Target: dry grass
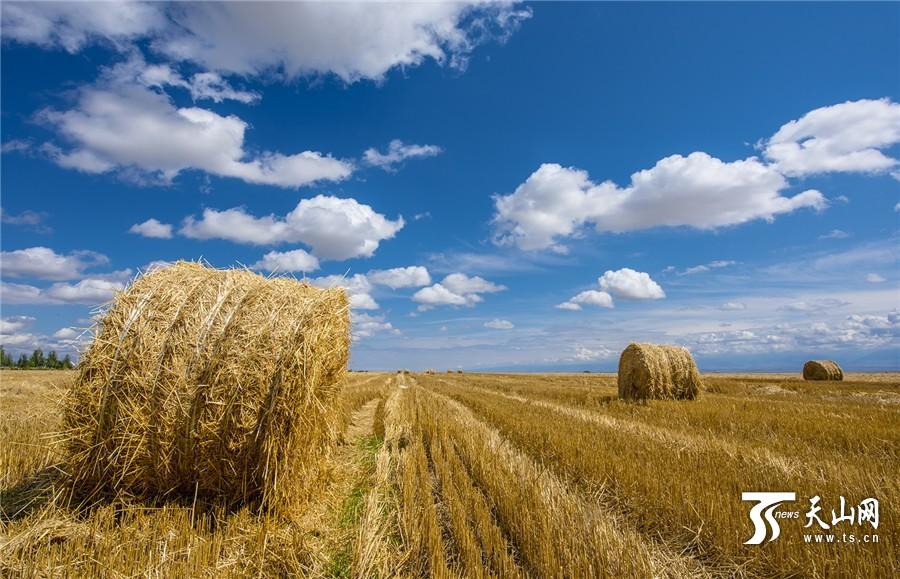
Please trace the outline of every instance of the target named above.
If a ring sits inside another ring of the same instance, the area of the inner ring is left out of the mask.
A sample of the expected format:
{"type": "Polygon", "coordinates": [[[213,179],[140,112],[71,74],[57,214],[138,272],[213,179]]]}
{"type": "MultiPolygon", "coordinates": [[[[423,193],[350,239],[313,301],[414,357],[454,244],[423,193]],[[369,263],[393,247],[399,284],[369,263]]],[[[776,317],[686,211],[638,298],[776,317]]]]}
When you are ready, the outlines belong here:
{"type": "Polygon", "coordinates": [[[97,576],[516,577],[597,576],[677,577],[718,576],[774,577],[896,576],[900,571],[896,509],[900,496],[896,473],[900,471],[900,375],[848,374],[842,383],[809,383],[794,375],[704,375],[705,396],[693,402],[659,400],[638,404],[617,400],[616,375],[350,374],[340,389],[335,427],[341,435],[326,477],[304,509],[291,521],[203,501],[140,502],[134,499],[109,500],[89,509],[76,509],[54,500],[55,466],[61,459],[46,436],[60,427],[59,402],[72,372],[1,372],[0,457],[0,576],[97,576]],[[852,505],[871,495],[882,501],[878,544],[805,544],[801,539],[810,495],[821,495],[827,521],[842,494],[852,505]],[[740,492],[749,490],[792,490],[798,492],[800,520],[781,520],[781,538],[762,547],[742,544],[753,532],[740,492]]]}

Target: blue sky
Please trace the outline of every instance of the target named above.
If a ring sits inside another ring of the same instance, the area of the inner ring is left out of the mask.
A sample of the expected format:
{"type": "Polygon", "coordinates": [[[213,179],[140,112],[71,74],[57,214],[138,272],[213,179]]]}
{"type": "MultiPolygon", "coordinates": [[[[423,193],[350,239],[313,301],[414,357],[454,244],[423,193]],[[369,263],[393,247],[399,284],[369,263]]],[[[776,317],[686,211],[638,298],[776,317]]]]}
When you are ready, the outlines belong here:
{"type": "Polygon", "coordinates": [[[314,4],[22,4],[6,2],[2,8],[2,344],[13,352],[40,347],[75,352],[94,310],[133,276],[156,262],[202,258],[219,267],[242,265],[349,287],[354,305],[353,368],[611,369],[630,340],[678,343],[690,347],[702,369],[796,369],[809,355],[834,357],[851,369],[900,368],[900,303],[897,235],[900,224],[900,4],[604,3],[342,5],[314,4]]]}

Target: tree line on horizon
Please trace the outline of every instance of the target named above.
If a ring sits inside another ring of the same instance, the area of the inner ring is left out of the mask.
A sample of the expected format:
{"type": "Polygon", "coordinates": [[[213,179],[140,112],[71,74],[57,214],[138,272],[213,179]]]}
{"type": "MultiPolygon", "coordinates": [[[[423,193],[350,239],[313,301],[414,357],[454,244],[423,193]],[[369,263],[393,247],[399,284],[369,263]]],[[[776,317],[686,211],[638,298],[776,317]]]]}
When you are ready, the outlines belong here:
{"type": "Polygon", "coordinates": [[[35,349],[30,356],[24,353],[20,354],[19,358],[14,361],[12,356],[6,351],[4,347],[0,346],[0,367],[7,368],[30,369],[73,369],[74,365],[68,353],[61,360],[55,351],[48,352],[46,357],[41,349],[35,349]]]}

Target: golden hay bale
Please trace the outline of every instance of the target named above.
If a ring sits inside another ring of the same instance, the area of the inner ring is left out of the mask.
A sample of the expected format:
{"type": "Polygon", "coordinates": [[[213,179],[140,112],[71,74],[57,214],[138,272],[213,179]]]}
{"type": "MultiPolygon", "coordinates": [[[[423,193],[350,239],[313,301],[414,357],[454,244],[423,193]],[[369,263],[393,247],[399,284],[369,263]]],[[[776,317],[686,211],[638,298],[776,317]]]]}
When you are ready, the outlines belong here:
{"type": "Polygon", "coordinates": [[[699,395],[702,385],[698,370],[690,353],[686,348],[668,345],[658,345],[646,343],[632,343],[621,354],[618,370],[618,387],[619,397],[625,399],[696,399],[699,395]]]}
{"type": "Polygon", "coordinates": [[[841,368],[835,361],[829,360],[810,360],[805,363],[803,369],[803,376],[804,380],[818,380],[843,381],[843,372],[841,368]]]}
{"type": "Polygon", "coordinates": [[[194,263],[182,262],[142,276],[118,295],[97,328],[96,337],[81,363],[80,374],[66,401],[64,420],[69,474],[75,499],[88,501],[100,496],[122,495],[155,498],[198,495],[234,503],[250,502],[269,510],[286,510],[301,504],[322,473],[334,439],[335,396],[346,369],[350,336],[347,298],[343,289],[319,289],[289,278],[265,278],[245,270],[216,270],[194,263]]]}

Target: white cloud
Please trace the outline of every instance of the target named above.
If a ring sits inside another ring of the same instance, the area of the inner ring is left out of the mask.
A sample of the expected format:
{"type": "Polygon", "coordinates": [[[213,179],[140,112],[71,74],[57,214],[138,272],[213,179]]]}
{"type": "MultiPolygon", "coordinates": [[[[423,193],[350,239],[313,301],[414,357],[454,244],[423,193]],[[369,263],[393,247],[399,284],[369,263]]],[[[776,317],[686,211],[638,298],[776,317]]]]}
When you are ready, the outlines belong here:
{"type": "Polygon", "coordinates": [[[324,276],[307,280],[312,284],[318,287],[343,287],[347,292],[351,308],[359,310],[371,310],[378,309],[379,305],[369,293],[372,289],[371,284],[365,275],[360,274],[356,274],[350,277],[336,275],[324,276]]]}
{"type": "Polygon", "coordinates": [[[786,304],[777,309],[783,311],[803,313],[813,313],[825,310],[831,310],[849,305],[849,302],[835,298],[823,298],[812,300],[803,300],[786,304]]]}
{"type": "Polygon", "coordinates": [[[868,273],[865,278],[868,283],[883,283],[887,281],[884,277],[876,273],[868,273]]]}
{"type": "Polygon", "coordinates": [[[512,329],[515,327],[513,323],[507,320],[499,319],[493,319],[489,321],[484,323],[485,328],[505,330],[506,329],[512,329]]]}
{"type": "Polygon", "coordinates": [[[265,254],[262,259],[250,267],[253,269],[274,272],[308,272],[317,270],[319,266],[318,258],[301,249],[284,252],[272,251],[265,254]]]}
{"type": "Polygon", "coordinates": [[[371,283],[382,285],[395,289],[410,287],[419,287],[431,284],[431,278],[427,269],[422,266],[411,266],[388,269],[386,270],[372,270],[367,273],[367,277],[371,283]]]}
{"type": "Polygon", "coordinates": [[[387,171],[393,171],[397,165],[408,159],[417,158],[425,158],[435,156],[441,153],[441,148],[434,145],[427,145],[405,144],[398,139],[394,139],[389,144],[387,152],[381,153],[374,148],[370,148],[365,151],[363,157],[364,162],[371,166],[379,167],[387,171]]]}
{"type": "Polygon", "coordinates": [[[427,59],[460,67],[464,65],[466,57],[491,29],[502,35],[510,32],[531,12],[517,9],[510,3],[415,3],[398,10],[389,4],[371,3],[273,3],[262,10],[252,4],[230,3],[200,3],[181,6],[175,19],[179,26],[170,36],[160,39],[153,45],[158,51],[176,59],[193,61],[209,69],[245,75],[276,71],[288,78],[332,73],[348,83],[362,79],[380,79],[392,68],[417,66],[427,59]]]}
{"type": "Polygon", "coordinates": [[[688,340],[691,351],[702,354],[765,353],[787,351],[809,352],[846,351],[851,348],[870,349],[895,345],[900,337],[900,314],[895,310],[883,315],[850,315],[839,321],[819,321],[812,323],[780,323],[773,326],[765,326],[722,332],[711,332],[690,336],[688,340]]]}
{"type": "Polygon", "coordinates": [[[799,119],[791,121],[782,126],[765,144],[764,155],[785,175],[794,176],[830,172],[882,172],[897,167],[898,161],[886,155],[882,151],[900,142],[900,105],[885,98],[878,100],[857,100],[819,108],[809,112],[799,119]]]}
{"type": "Polygon", "coordinates": [[[575,361],[589,361],[610,358],[616,353],[604,346],[600,346],[593,349],[578,345],[576,349],[575,353],[570,360],[575,361]]]}
{"type": "Polygon", "coordinates": [[[352,164],[315,151],[305,151],[290,155],[265,151],[254,155],[248,154],[244,144],[247,123],[234,115],[222,116],[210,110],[196,107],[177,108],[167,94],[142,85],[131,78],[130,63],[106,70],[97,83],[78,89],[76,106],[68,110],[44,109],[38,116],[71,145],[67,150],[50,143],[42,149],[61,166],[89,173],[105,173],[113,170],[134,171],[158,180],[169,181],[185,170],[196,169],[216,176],[237,178],[249,183],[295,188],[323,181],[340,181],[352,174],[352,164]]]}
{"type": "Polygon", "coordinates": [[[386,321],[384,316],[375,316],[361,312],[352,312],[351,317],[351,333],[354,341],[362,338],[371,336],[379,332],[396,332],[391,323],[386,321]]]}
{"type": "Polygon", "coordinates": [[[0,252],[0,271],[4,277],[21,277],[51,280],[63,280],[77,278],[83,274],[85,269],[108,264],[109,260],[106,256],[95,252],[82,250],[73,252],[67,255],[58,254],[50,248],[38,246],[26,249],[0,252]]]}
{"type": "Polygon", "coordinates": [[[896,212],[900,212],[900,203],[899,201],[896,205],[895,203],[894,210],[896,212]]]}
{"type": "Polygon", "coordinates": [[[470,304],[464,296],[454,293],[441,284],[438,283],[431,286],[423,288],[416,292],[412,297],[412,300],[422,305],[418,308],[423,311],[435,306],[446,305],[453,305],[457,306],[470,304]]]}
{"type": "Polygon", "coordinates": [[[461,273],[453,273],[446,276],[441,282],[421,289],[412,296],[412,300],[420,304],[419,311],[426,311],[434,307],[443,305],[460,306],[471,306],[484,300],[480,294],[501,292],[507,289],[506,287],[489,281],[477,276],[470,277],[461,273]]]}
{"type": "Polygon", "coordinates": [[[229,82],[218,74],[213,72],[199,72],[186,79],[170,64],[147,64],[140,52],[134,50],[129,56],[128,60],[109,68],[103,69],[103,78],[107,83],[119,85],[137,84],[145,87],[158,89],[179,88],[188,91],[194,101],[211,100],[218,103],[231,99],[248,105],[257,101],[262,97],[256,92],[234,89],[229,82]]]}
{"type": "Polygon", "coordinates": [[[648,273],[635,271],[629,268],[623,268],[616,271],[607,270],[598,280],[599,285],[602,290],[607,291],[617,298],[636,300],[653,300],[662,299],[667,297],[661,286],[651,279],[648,273]]]}
{"type": "Polygon", "coordinates": [[[254,103],[261,98],[258,93],[234,89],[229,83],[216,73],[208,72],[203,72],[195,74],[181,85],[189,91],[194,100],[201,100],[208,99],[218,103],[227,100],[233,100],[247,104],[254,103]]]}
{"type": "Polygon", "coordinates": [[[35,320],[35,318],[30,316],[13,316],[11,317],[0,318],[0,334],[10,334],[15,333],[30,326],[35,320]]]}
{"type": "Polygon", "coordinates": [[[810,189],[789,198],[779,194],[789,185],[781,174],[754,158],[727,163],[700,151],[687,156],[675,155],[660,160],[653,168],[633,174],[629,186],[621,188],[609,181],[598,184],[590,180],[586,171],[545,163],[510,195],[495,197],[495,242],[501,245],[513,245],[525,250],[549,249],[563,254],[568,250],[558,239],[580,235],[581,227],[591,224],[599,231],[622,232],[665,226],[686,226],[701,229],[713,229],[758,219],[773,220],[776,215],[806,207],[822,210],[828,203],[820,192],[810,189]]]}
{"type": "Polygon", "coordinates": [[[153,217],[141,223],[132,225],[128,232],[151,238],[170,239],[172,236],[173,225],[162,223],[153,217]]]}
{"type": "Polygon", "coordinates": [[[76,52],[88,43],[99,40],[118,45],[163,29],[166,24],[160,5],[136,2],[3,2],[2,29],[3,38],[29,44],[35,44],[46,48],[61,47],[70,52],[76,52]]]}
{"type": "Polygon", "coordinates": [[[70,340],[76,338],[84,332],[76,328],[70,327],[65,327],[60,329],[53,334],[53,337],[59,339],[70,340]]]}
{"type": "Polygon", "coordinates": [[[842,230],[838,229],[834,229],[829,232],[825,234],[819,236],[818,239],[844,239],[850,236],[850,234],[842,230]]]}
{"type": "Polygon", "coordinates": [[[559,309],[578,311],[582,309],[581,305],[591,305],[599,307],[610,308],[614,307],[613,299],[611,295],[605,291],[588,290],[579,293],[568,301],[559,304],[555,307],[559,309]]]}
{"type": "Polygon", "coordinates": [[[52,233],[53,229],[45,223],[48,216],[46,212],[38,212],[30,210],[26,210],[17,215],[9,213],[0,208],[0,223],[19,226],[23,226],[37,233],[44,234],[52,233]]]}
{"type": "Polygon", "coordinates": [[[446,276],[442,281],[442,285],[455,293],[464,294],[494,293],[503,291],[507,289],[506,287],[489,281],[477,276],[470,277],[462,273],[453,273],[446,276]]]}
{"type": "Polygon", "coordinates": [[[235,242],[262,245],[301,242],[311,247],[313,253],[318,259],[343,260],[356,257],[371,257],[381,241],[392,238],[405,224],[402,216],[393,221],[374,211],[370,206],[358,203],[355,199],[319,195],[313,198],[301,200],[295,209],[282,218],[271,215],[257,218],[249,214],[242,208],[234,208],[222,211],[205,209],[199,221],[192,216],[185,219],[180,232],[184,236],[199,239],[224,239],[235,242]]]}
{"type": "Polygon", "coordinates": [[[190,61],[208,69],[245,76],[271,73],[289,80],[302,76],[333,74],[347,82],[363,79],[380,80],[390,69],[416,67],[428,59],[462,69],[470,53],[481,43],[493,36],[503,41],[531,12],[510,2],[413,3],[400,10],[389,4],[363,2],[333,3],[270,3],[263,9],[251,3],[110,3],[4,3],[3,34],[5,38],[46,47],[61,46],[72,53],[92,41],[100,40],[126,50],[133,41],[146,38],[154,51],[178,61],[190,61]]]}
{"type": "MultiPolygon", "coordinates": [[[[689,267],[677,274],[682,276],[708,272],[713,269],[725,268],[737,264],[737,262],[732,260],[717,260],[705,264],[689,267]]],[[[673,270],[666,268],[665,272],[673,270]]]]}
{"type": "Polygon", "coordinates": [[[7,346],[15,346],[24,347],[34,345],[39,338],[32,333],[23,331],[32,325],[36,318],[29,316],[14,316],[12,317],[0,318],[0,345],[7,346]]]}
{"type": "Polygon", "coordinates": [[[746,305],[742,302],[726,302],[721,305],[719,309],[725,311],[742,311],[746,309],[746,305]]]}
{"type": "Polygon", "coordinates": [[[108,280],[87,278],[74,284],[58,283],[52,285],[45,291],[45,295],[52,300],[67,303],[98,304],[107,301],[112,298],[115,292],[124,289],[123,283],[108,280]]]}
{"type": "Polygon", "coordinates": [[[2,282],[0,289],[0,298],[6,304],[48,304],[52,305],[69,304],[76,304],[97,305],[109,301],[116,291],[124,289],[125,283],[105,279],[87,278],[74,284],[64,283],[56,283],[46,288],[40,288],[31,285],[2,282]]]}

